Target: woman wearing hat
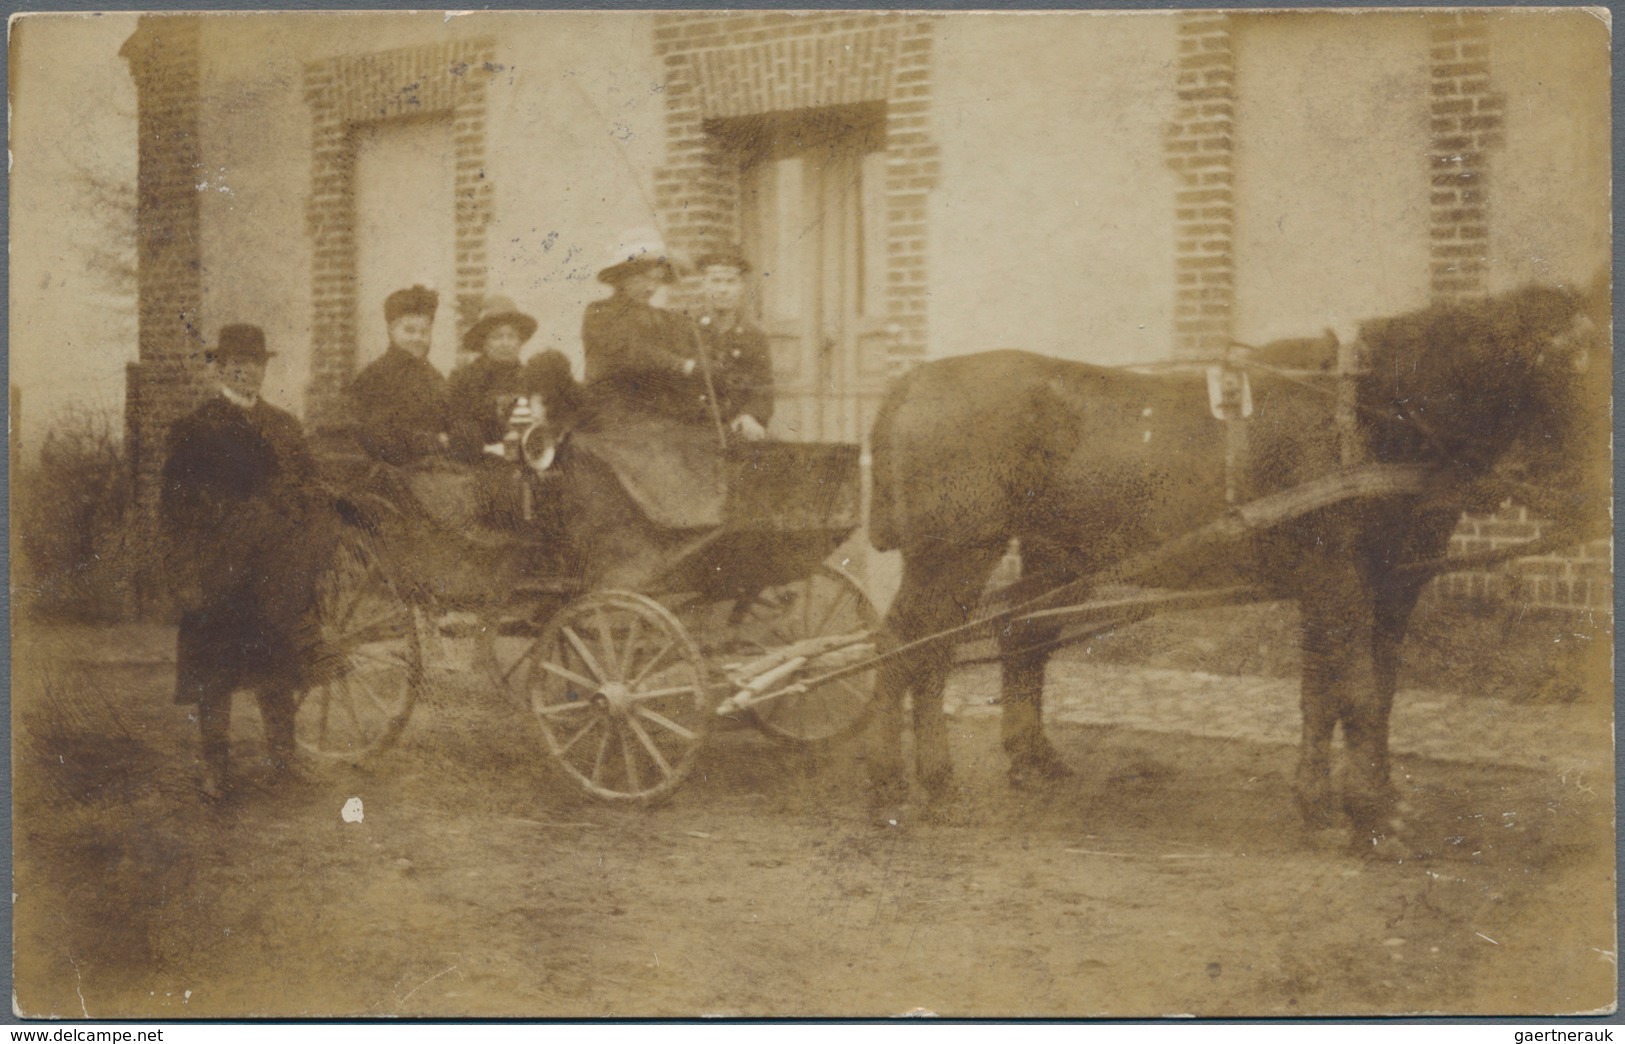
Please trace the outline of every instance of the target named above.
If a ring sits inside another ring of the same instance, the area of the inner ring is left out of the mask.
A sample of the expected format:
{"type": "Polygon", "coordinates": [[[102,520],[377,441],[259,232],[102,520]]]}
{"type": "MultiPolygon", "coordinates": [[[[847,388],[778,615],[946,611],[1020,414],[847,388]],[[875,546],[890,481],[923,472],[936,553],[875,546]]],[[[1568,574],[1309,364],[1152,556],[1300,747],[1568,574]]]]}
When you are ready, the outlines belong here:
{"type": "Polygon", "coordinates": [[[513,301],[505,297],[488,297],[476,322],[464,335],[463,351],[475,357],[473,361],[452,374],[448,394],[447,427],[452,458],[468,463],[479,462],[486,446],[502,442],[510,417],[517,400],[531,391],[525,385],[525,369],[518,360],[523,346],[534,334],[538,324],[534,318],[518,310],[513,301]]]}
{"type": "Polygon", "coordinates": [[[614,289],[612,297],[588,304],[582,329],[586,380],[600,403],[606,399],[633,412],[656,414],[692,423],[711,424],[712,416],[703,374],[699,370],[697,328],[683,315],[655,307],[650,302],[660,287],[676,280],[676,269],[654,232],[629,233],[615,249],[597,278],[614,289]]]}

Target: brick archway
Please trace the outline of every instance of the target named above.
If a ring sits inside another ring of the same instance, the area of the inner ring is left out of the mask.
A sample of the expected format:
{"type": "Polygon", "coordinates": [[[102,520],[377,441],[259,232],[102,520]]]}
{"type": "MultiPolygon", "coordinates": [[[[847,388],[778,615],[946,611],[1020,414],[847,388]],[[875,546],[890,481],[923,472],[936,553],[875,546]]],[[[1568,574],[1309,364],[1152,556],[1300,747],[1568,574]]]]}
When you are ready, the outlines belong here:
{"type": "Polygon", "coordinates": [[[656,173],[656,204],[667,240],[674,249],[693,256],[740,242],[739,159],[706,126],[742,117],[872,103],[885,105],[887,316],[894,331],[885,362],[895,369],[927,354],[927,201],[939,175],[938,147],[930,135],[933,19],[915,15],[842,13],[810,14],[763,12],[672,14],[657,18],[654,47],[667,75],[667,164],[656,173]]]}
{"type": "Polygon", "coordinates": [[[354,230],[356,131],[361,126],[442,114],[452,119],[455,148],[455,222],[456,284],[454,291],[460,333],[471,321],[486,290],[486,230],[492,218],[493,184],[486,174],[486,88],[494,62],[495,40],[486,38],[462,42],[400,49],[309,63],[305,69],[305,96],[312,113],[312,189],[307,206],[307,230],[312,240],[312,359],[306,406],[307,423],[317,428],[340,417],[344,387],[355,370],[357,353],[357,247],[354,230]]]}

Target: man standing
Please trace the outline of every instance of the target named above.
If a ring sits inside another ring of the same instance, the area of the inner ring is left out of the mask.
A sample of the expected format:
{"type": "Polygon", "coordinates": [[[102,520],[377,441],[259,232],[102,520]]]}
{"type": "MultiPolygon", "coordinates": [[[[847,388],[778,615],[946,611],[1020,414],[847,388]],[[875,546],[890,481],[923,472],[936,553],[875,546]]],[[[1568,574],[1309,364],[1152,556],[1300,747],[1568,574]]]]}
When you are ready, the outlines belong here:
{"type": "Polygon", "coordinates": [[[178,637],[176,702],[197,704],[205,769],[204,794],[214,800],[229,789],[229,717],[233,691],[254,688],[264,722],[271,767],[279,775],[288,772],[294,752],[295,691],[303,684],[303,666],[316,641],[311,614],[317,580],[330,561],[337,531],[333,511],[315,489],[316,467],[298,420],[259,398],[269,354],[260,328],[242,324],[223,326],[207,362],[219,393],[172,427],[160,494],[160,513],[171,548],[171,575],[177,580],[184,609],[178,637]]]}
{"type": "Polygon", "coordinates": [[[704,311],[698,320],[705,349],[705,357],[716,392],[721,419],[736,436],[751,441],[763,439],[774,408],[772,358],[765,333],[745,322],[740,310],[748,264],[740,254],[729,252],[702,256],[698,262],[704,311]]]}
{"type": "Polygon", "coordinates": [[[446,444],[446,380],[427,359],[431,344],[432,328],[439,295],[419,284],[388,295],[384,308],[389,337],[389,349],[356,377],[350,390],[355,417],[357,439],[368,454],[389,464],[402,465],[440,454],[446,444]]]}

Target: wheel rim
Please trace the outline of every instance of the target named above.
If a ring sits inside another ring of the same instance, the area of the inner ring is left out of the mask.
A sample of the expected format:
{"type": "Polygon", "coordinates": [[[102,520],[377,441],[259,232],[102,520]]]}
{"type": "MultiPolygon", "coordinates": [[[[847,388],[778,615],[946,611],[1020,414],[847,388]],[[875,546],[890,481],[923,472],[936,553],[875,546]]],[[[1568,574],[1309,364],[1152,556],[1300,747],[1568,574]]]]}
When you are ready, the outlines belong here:
{"type": "MultiPolygon", "coordinates": [[[[704,632],[717,642],[716,659],[734,661],[807,639],[873,632],[879,627],[879,614],[859,583],[843,570],[824,564],[804,579],[760,592],[747,604],[732,602],[710,605],[704,632]]],[[[786,694],[754,706],[754,724],[767,734],[791,743],[822,744],[845,738],[863,726],[873,708],[874,672],[863,672],[802,693],[786,694]]]]}
{"type": "Polygon", "coordinates": [[[299,695],[295,735],[301,748],[316,756],[332,759],[357,759],[392,745],[404,727],[419,694],[423,676],[421,611],[401,597],[372,547],[358,543],[341,546],[337,562],[318,589],[316,615],[321,627],[321,640],[314,670],[315,681],[299,695]]]}
{"type": "Polygon", "coordinates": [[[649,801],[669,795],[691,770],[713,719],[702,658],[681,624],[662,605],[637,594],[600,591],[580,599],[557,614],[523,660],[508,674],[508,685],[523,685],[555,762],[579,787],[596,796],[612,800],[649,801]]]}

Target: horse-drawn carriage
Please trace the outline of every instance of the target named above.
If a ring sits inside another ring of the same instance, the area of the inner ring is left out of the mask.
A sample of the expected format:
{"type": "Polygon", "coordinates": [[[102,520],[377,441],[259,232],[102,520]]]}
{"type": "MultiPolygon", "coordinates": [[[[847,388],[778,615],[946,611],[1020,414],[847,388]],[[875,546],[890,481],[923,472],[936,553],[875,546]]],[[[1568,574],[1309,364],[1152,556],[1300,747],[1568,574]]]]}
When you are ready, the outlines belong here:
{"type": "Polygon", "coordinates": [[[725,701],[760,691],[791,670],[865,656],[879,621],[872,604],[854,578],[826,560],[860,523],[858,447],[848,445],[763,443],[732,446],[718,460],[717,525],[681,526],[655,524],[604,463],[571,446],[525,449],[522,460],[463,469],[438,464],[407,471],[352,458],[331,462],[349,521],[336,563],[317,599],[326,652],[298,709],[297,732],[302,747],[321,758],[358,760],[397,741],[429,679],[458,659],[446,651],[459,642],[474,649],[464,665],[533,711],[546,748],[557,767],[587,793],[610,800],[650,801],[667,795],[685,778],[712,727],[730,718],[789,743],[817,744],[845,736],[862,724],[870,709],[873,679],[851,678],[754,707],[725,701]],[[512,509],[501,525],[480,509],[495,498],[512,509]]]}
{"type": "Polygon", "coordinates": [[[903,695],[910,693],[918,777],[938,791],[950,772],[940,699],[956,642],[995,637],[1003,667],[1003,736],[1015,781],[1066,773],[1042,732],[1042,679],[1049,654],[1077,636],[1162,611],[1260,599],[1295,599],[1302,607],[1304,740],[1296,779],[1301,809],[1313,821],[1331,814],[1331,739],[1340,728],[1350,765],[1340,797],[1359,837],[1379,838],[1392,829],[1387,727],[1407,620],[1426,579],[1448,568],[1488,563],[1443,558],[1464,500],[1497,462],[1522,442],[1531,469],[1571,474],[1550,505],[1561,515],[1606,512],[1606,480],[1584,470],[1605,457],[1609,366],[1585,363],[1598,347],[1583,299],[1566,291],[1534,288],[1464,308],[1439,307],[1366,325],[1364,353],[1295,344],[1216,374],[1148,375],[1010,352],[928,363],[892,388],[875,424],[871,539],[904,555],[903,583],[881,638],[874,609],[855,581],[824,560],[860,524],[857,447],[768,443],[735,450],[717,480],[720,510],[710,525],[671,526],[648,514],[610,468],[565,444],[551,474],[573,538],[552,548],[512,537],[476,540],[414,522],[395,508],[348,548],[325,605],[338,669],[301,706],[301,736],[318,752],[350,757],[385,746],[398,736],[424,678],[424,656],[450,611],[467,613],[492,679],[533,709],[555,763],[585,791],[611,799],[648,800],[668,794],[687,774],[709,729],[720,717],[742,719],[791,742],[821,742],[854,732],[875,705],[883,714],[876,783],[900,782],[903,695]],[[1024,575],[989,613],[977,601],[1011,538],[1022,542],[1024,575]],[[447,550],[481,582],[460,593],[430,561],[447,550]],[[1122,598],[1091,597],[1108,582],[1155,588],[1122,598]],[[1255,399],[1260,420],[1243,422],[1255,399]]]}

